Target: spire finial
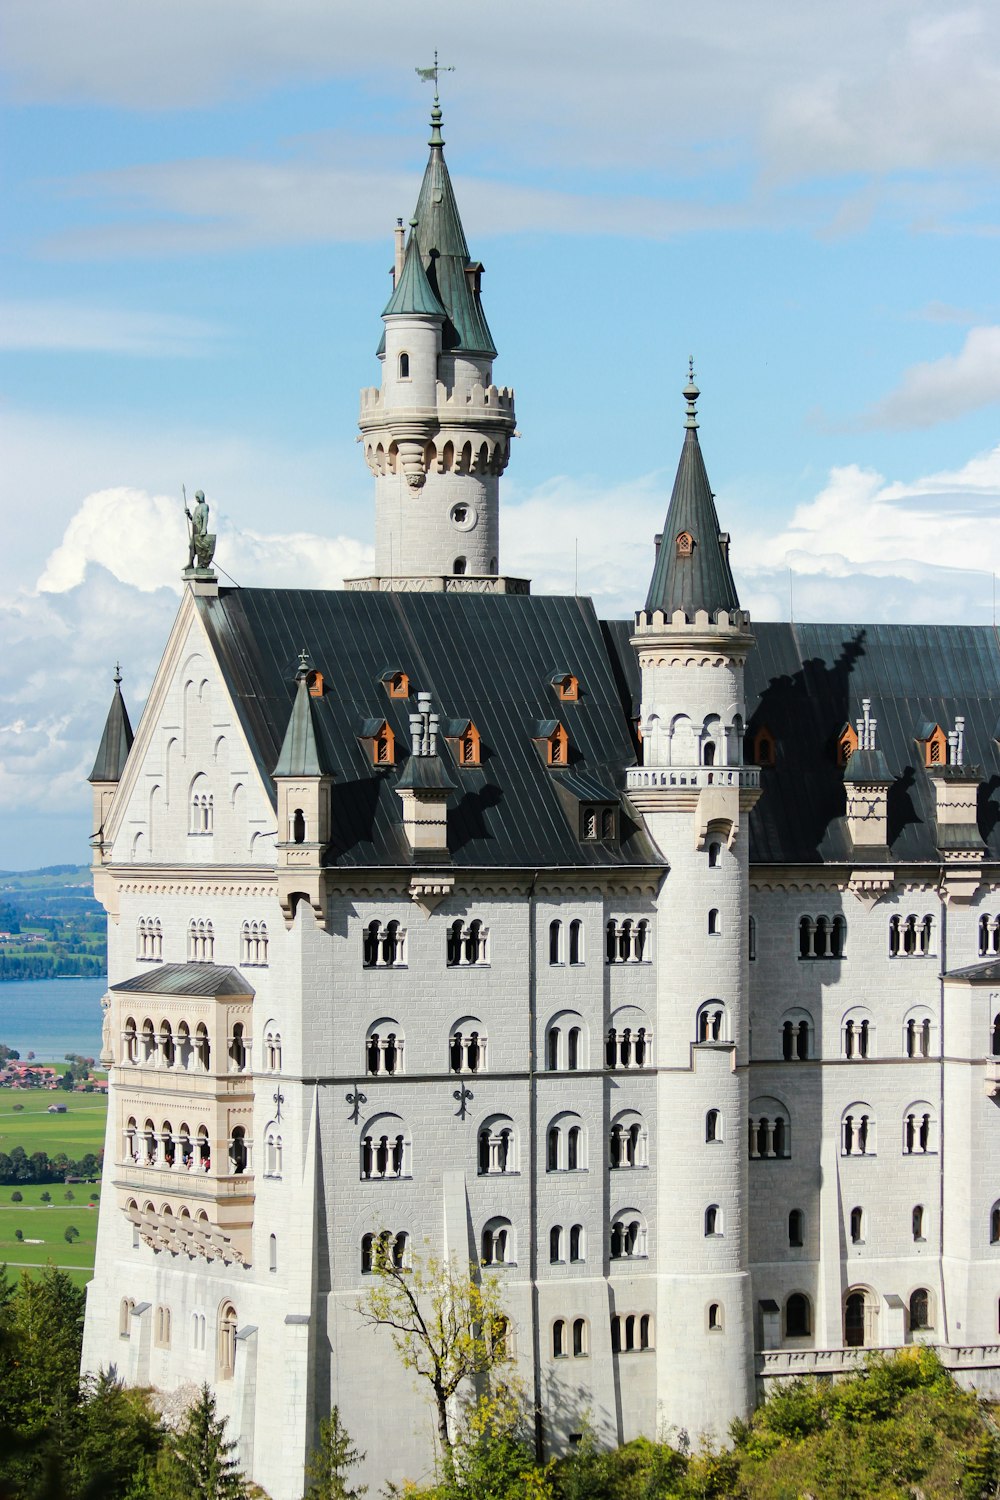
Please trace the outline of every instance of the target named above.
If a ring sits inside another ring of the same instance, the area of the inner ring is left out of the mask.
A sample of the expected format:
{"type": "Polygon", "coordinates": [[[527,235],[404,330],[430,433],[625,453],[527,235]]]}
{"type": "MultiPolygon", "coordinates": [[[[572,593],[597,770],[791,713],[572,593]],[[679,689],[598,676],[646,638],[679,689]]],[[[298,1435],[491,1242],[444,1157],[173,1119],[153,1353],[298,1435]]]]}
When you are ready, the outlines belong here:
{"type": "Polygon", "coordinates": [[[119,661],[116,660],[114,677],[113,679],[116,687],[120,687],[122,680],[121,670],[119,661]]]}
{"type": "Polygon", "coordinates": [[[422,81],[433,81],[434,87],[434,98],[430,121],[432,133],[429,143],[432,146],[442,146],[444,142],[441,133],[442,112],[440,107],[438,89],[440,72],[454,71],[454,65],[439,65],[437,48],[434,55],[434,64],[430,67],[418,67],[414,69],[422,81]]]}
{"type": "Polygon", "coordinates": [[[304,646],[300,651],[298,661],[298,669],[296,675],[297,679],[308,676],[312,668],[311,658],[307,650],[304,646]]]}
{"type": "Polygon", "coordinates": [[[697,430],[698,425],[696,418],[696,402],[700,394],[700,391],[694,380],[694,363],[692,355],[689,360],[688,382],[683,392],[687,405],[687,411],[685,421],[685,428],[697,430]]]}

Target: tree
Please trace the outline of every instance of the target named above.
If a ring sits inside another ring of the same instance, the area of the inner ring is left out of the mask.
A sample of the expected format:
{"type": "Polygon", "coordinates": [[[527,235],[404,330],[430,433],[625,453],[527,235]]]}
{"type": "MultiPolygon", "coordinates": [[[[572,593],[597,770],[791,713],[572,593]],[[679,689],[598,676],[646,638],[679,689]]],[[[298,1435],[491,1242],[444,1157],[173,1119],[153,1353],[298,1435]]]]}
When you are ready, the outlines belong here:
{"type": "Polygon", "coordinates": [[[247,1500],[247,1487],[234,1455],[237,1444],[225,1438],[226,1419],[217,1417],[215,1398],[208,1385],[204,1383],[197,1400],[188,1411],[180,1431],[167,1443],[152,1489],[155,1500],[247,1500]]]}
{"type": "Polygon", "coordinates": [[[52,1199],[51,1194],[47,1189],[40,1194],[40,1201],[47,1204],[51,1203],[52,1199]]]}
{"type": "Polygon", "coordinates": [[[24,1235],[22,1229],[18,1228],[14,1232],[15,1239],[19,1242],[23,1241],[24,1235]]]}
{"type": "Polygon", "coordinates": [[[329,1416],[321,1421],[319,1431],[319,1442],[306,1464],[306,1477],[308,1485],[306,1500],[359,1500],[368,1490],[366,1484],[349,1489],[346,1482],[349,1470],[364,1460],[366,1454],[355,1449],[341,1421],[338,1407],[334,1406],[329,1416]]]}
{"type": "Polygon", "coordinates": [[[68,1463],[74,1493],[89,1500],[124,1500],[148,1495],[150,1477],[165,1436],[160,1420],[150,1408],[146,1392],[124,1387],[110,1371],[84,1377],[74,1425],[75,1432],[68,1463]]]}
{"type": "Polygon", "coordinates": [[[11,1193],[11,1203],[19,1203],[23,1201],[23,1195],[18,1189],[11,1193]]]}
{"type": "Polygon", "coordinates": [[[507,1326],[495,1277],[475,1279],[454,1260],[441,1261],[429,1254],[422,1262],[415,1257],[411,1268],[397,1265],[389,1252],[389,1235],[384,1233],[374,1240],[373,1285],[357,1309],[364,1322],[374,1327],[386,1327],[404,1367],[429,1382],[434,1400],[438,1433],[446,1474],[450,1478],[454,1470],[453,1437],[449,1424],[449,1402],[463,1383],[508,1361],[507,1326]]]}
{"type": "Polygon", "coordinates": [[[64,1231],[64,1238],[68,1244],[72,1244],[75,1240],[79,1238],[79,1231],[74,1225],[67,1225],[64,1231]]]}

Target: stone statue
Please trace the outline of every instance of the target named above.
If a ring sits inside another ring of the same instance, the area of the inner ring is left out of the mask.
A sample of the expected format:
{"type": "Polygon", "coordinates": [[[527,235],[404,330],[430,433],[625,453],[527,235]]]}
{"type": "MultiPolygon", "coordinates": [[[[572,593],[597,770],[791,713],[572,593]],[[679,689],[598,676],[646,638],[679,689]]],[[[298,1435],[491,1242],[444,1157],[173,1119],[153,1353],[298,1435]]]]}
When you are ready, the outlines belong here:
{"type": "Polygon", "coordinates": [[[111,1011],[112,997],[108,991],[100,998],[103,1011],[102,1024],[102,1043],[100,1055],[100,1061],[103,1066],[110,1067],[114,1062],[114,1057],[112,1041],[112,1022],[111,1011]]]}
{"type": "Polygon", "coordinates": [[[216,535],[208,532],[209,507],[205,499],[204,492],[198,489],[195,496],[195,505],[193,513],[185,504],[185,513],[189,522],[189,550],[188,571],[209,569],[213,560],[216,541],[216,535]]]}

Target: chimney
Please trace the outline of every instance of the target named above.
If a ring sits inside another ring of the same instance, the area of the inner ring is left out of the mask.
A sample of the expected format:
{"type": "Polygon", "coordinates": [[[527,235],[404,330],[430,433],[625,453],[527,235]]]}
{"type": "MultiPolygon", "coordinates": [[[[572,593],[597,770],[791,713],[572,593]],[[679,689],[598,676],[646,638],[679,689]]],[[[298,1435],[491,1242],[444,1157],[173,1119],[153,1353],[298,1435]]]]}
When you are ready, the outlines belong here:
{"type": "Polygon", "coordinates": [[[393,288],[397,287],[402,272],[405,253],[405,230],[401,216],[397,220],[394,233],[395,245],[393,276],[393,288]]]}

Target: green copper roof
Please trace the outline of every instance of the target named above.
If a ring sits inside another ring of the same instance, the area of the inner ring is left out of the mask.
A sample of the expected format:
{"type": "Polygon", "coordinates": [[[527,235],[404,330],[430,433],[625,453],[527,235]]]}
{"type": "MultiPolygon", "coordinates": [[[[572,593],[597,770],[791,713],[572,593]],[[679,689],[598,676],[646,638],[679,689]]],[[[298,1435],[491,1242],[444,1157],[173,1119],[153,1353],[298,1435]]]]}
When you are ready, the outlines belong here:
{"type": "Polygon", "coordinates": [[[411,233],[398,283],[383,313],[383,317],[407,314],[415,314],[446,319],[447,314],[431,287],[426,274],[415,233],[411,233]]]}
{"type": "Polygon", "coordinates": [[[320,753],[315,718],[315,701],[310,694],[308,680],[312,667],[307,653],[303,651],[300,655],[298,670],[296,674],[297,690],[281,750],[272,774],[275,777],[320,776],[329,774],[320,753]]]}
{"type": "Polygon", "coordinates": [[[684,393],[688,403],[685,438],[645,607],[646,611],[662,610],[667,616],[680,609],[689,617],[697,610],[706,610],[712,619],[720,609],[731,612],[739,608],[737,592],[719,526],[718,518],[697,434],[694,403],[699,393],[692,376],[684,393]]]}
{"type": "Polygon", "coordinates": [[[105,725],[95,763],[88,780],[92,782],[117,783],[121,779],[129,751],[133,742],[133,734],[126,707],[121,692],[121,678],[119,670],[116,666],[114,694],[105,725]]]}

